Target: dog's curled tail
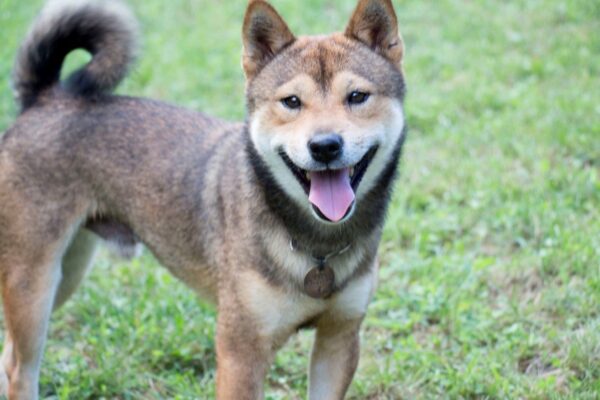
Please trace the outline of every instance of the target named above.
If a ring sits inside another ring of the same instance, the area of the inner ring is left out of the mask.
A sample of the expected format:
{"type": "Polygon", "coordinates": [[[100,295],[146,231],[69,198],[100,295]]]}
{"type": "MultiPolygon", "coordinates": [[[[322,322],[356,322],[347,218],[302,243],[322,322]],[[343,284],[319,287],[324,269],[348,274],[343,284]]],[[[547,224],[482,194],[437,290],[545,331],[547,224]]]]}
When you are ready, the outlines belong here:
{"type": "Polygon", "coordinates": [[[85,49],[93,56],[87,64],[69,76],[63,84],[64,89],[76,95],[91,96],[111,92],[125,76],[135,57],[137,40],[137,23],[132,13],[120,0],[50,0],[32,26],[18,53],[13,72],[13,85],[16,100],[23,111],[35,104],[41,93],[59,83],[62,65],[68,53],[76,49],[85,49]]]}

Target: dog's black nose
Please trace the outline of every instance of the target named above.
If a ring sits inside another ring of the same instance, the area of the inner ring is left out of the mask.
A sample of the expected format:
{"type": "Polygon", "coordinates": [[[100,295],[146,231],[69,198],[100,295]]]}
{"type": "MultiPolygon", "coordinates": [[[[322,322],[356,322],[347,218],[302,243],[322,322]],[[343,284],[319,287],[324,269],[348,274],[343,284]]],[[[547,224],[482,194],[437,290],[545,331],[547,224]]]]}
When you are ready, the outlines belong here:
{"type": "Polygon", "coordinates": [[[313,159],[319,162],[328,163],[335,160],[341,155],[343,147],[343,139],[340,135],[334,134],[326,134],[317,136],[309,141],[308,146],[313,159]]]}

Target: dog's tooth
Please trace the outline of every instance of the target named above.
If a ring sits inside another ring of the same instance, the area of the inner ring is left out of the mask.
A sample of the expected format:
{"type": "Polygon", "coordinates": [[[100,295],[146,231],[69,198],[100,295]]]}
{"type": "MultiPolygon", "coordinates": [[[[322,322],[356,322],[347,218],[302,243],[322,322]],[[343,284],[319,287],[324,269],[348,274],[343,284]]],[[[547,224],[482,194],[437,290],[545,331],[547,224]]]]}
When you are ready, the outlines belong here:
{"type": "Polygon", "coordinates": [[[306,172],[306,178],[309,182],[311,179],[310,174],[307,170],[306,172]]]}
{"type": "Polygon", "coordinates": [[[351,178],[354,176],[355,172],[355,168],[353,166],[350,170],[349,174],[351,178]]]}

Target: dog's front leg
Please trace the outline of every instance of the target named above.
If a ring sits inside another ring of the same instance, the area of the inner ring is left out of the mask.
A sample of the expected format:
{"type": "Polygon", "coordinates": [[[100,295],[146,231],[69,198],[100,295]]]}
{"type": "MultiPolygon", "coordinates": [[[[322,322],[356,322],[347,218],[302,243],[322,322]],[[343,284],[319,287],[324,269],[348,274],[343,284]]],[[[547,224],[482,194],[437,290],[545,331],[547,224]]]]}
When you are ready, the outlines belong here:
{"type": "Polygon", "coordinates": [[[220,298],[216,341],[217,363],[217,400],[255,400],[262,399],[264,394],[264,381],[273,352],[270,345],[257,334],[256,327],[243,311],[243,307],[232,305],[224,308],[220,298]]]}
{"type": "Polygon", "coordinates": [[[343,399],[350,384],[358,363],[360,346],[359,337],[359,330],[363,318],[347,321],[324,320],[318,323],[315,342],[312,352],[309,379],[309,400],[338,400],[343,399]]]}

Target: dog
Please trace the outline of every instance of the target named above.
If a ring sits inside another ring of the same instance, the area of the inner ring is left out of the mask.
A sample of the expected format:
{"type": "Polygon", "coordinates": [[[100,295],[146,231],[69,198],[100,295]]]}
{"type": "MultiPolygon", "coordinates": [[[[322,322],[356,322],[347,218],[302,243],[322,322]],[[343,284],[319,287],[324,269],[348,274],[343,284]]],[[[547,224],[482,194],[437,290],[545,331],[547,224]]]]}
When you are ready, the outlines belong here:
{"type": "Polygon", "coordinates": [[[310,399],[344,399],[359,360],[359,330],[377,283],[377,251],[405,137],[403,45],[392,0],[360,0],[344,32],[323,36],[295,37],[274,7],[264,0],[249,0],[243,24],[243,68],[246,79],[247,120],[243,123],[229,122],[152,100],[112,95],[112,91],[127,74],[136,56],[136,21],[128,8],[117,0],[48,2],[18,51],[12,84],[21,113],[0,141],[0,277],[6,332],[0,372],[3,393],[11,400],[38,399],[39,373],[50,315],[68,299],[90,267],[98,240],[114,242],[127,249],[142,242],[168,270],[200,295],[217,305],[216,353],[217,359],[216,390],[218,399],[258,399],[264,396],[264,378],[276,351],[300,328],[315,328],[315,342],[310,361],[308,395],[310,399]],[[69,51],[81,48],[90,52],[92,60],[61,82],[60,69],[69,51]]]}

